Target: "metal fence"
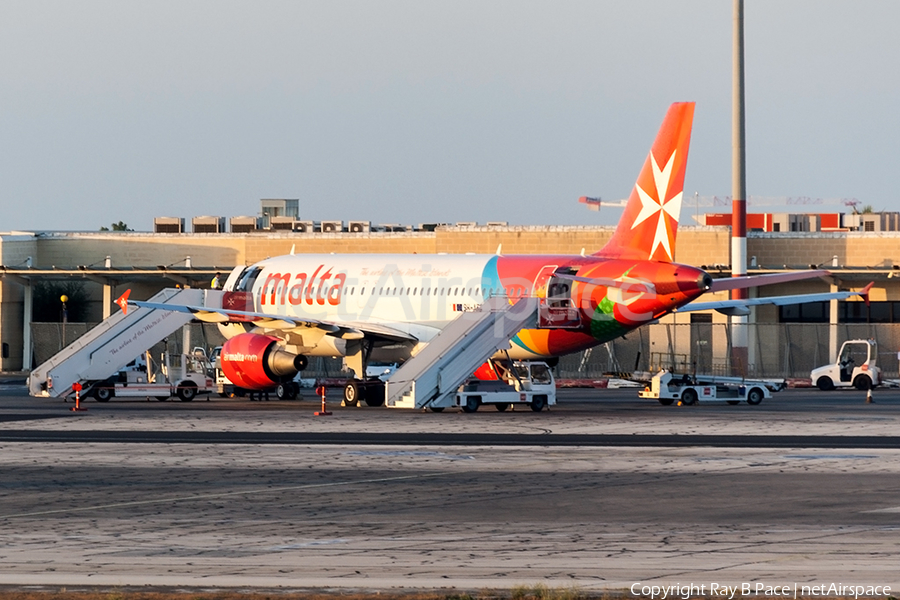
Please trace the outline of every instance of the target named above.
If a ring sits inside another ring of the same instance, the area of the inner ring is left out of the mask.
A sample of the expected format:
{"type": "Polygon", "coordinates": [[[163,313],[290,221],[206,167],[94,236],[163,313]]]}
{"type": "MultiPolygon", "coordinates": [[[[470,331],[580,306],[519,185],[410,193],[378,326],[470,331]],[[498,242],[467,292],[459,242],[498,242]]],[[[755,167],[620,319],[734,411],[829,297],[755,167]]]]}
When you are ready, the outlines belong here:
{"type": "MultiPolygon", "coordinates": [[[[98,324],[95,323],[58,323],[31,323],[34,365],[40,365],[57,353],[67,344],[71,343],[98,324]]],[[[198,347],[203,348],[209,356],[214,348],[223,344],[225,339],[219,331],[217,325],[208,323],[192,323],[188,325],[190,329],[190,351],[198,347]]],[[[309,366],[302,376],[312,378],[328,378],[348,376],[345,370],[342,374],[342,359],[336,358],[310,357],[309,366]]],[[[154,360],[158,360],[163,353],[167,351],[173,356],[180,355],[183,350],[184,338],[183,331],[179,330],[164,340],[153,345],[149,350],[154,360]]]]}
{"type": "MultiPolygon", "coordinates": [[[[795,378],[808,377],[811,370],[835,359],[829,355],[829,338],[832,326],[828,324],[748,324],[748,364],[739,364],[732,359],[732,338],[730,325],[722,323],[694,323],[690,324],[654,324],[637,329],[624,337],[582,352],[561,357],[557,376],[567,378],[599,378],[612,373],[630,373],[634,371],[654,371],[664,366],[682,372],[760,377],[795,378]]],[[[841,324],[834,327],[838,345],[849,339],[871,338],[876,340],[879,350],[878,363],[886,378],[900,377],[897,352],[900,348],[900,324],[841,324]]],[[[63,348],[63,334],[68,344],[96,324],[67,323],[63,332],[62,323],[32,323],[32,334],[35,364],[40,364],[63,348]]],[[[209,351],[225,341],[215,325],[195,323],[191,325],[191,347],[202,346],[209,351]]],[[[312,358],[305,377],[337,377],[342,375],[340,359],[312,358]]],[[[150,350],[155,357],[167,349],[174,354],[180,353],[183,337],[180,331],[150,350]]]]}
{"type": "MultiPolygon", "coordinates": [[[[34,365],[40,365],[61,350],[67,344],[71,343],[97,325],[97,323],[54,323],[31,323],[32,345],[34,365]]],[[[202,347],[208,352],[213,348],[224,344],[224,339],[215,324],[201,323],[190,323],[190,346],[189,351],[196,347],[202,347]]],[[[184,339],[182,331],[180,330],[162,341],[150,348],[151,355],[155,358],[167,350],[174,355],[181,354],[184,339]]]]}
{"type": "MultiPolygon", "coordinates": [[[[558,376],[568,378],[598,378],[611,373],[629,373],[635,371],[654,371],[664,367],[685,372],[756,377],[795,378],[808,377],[813,368],[827,364],[836,358],[829,355],[829,343],[832,325],[826,324],[747,324],[748,350],[746,364],[732,358],[732,329],[727,323],[695,323],[691,324],[654,324],[638,329],[624,337],[583,352],[560,358],[558,376]]],[[[878,363],[885,377],[898,378],[898,353],[900,346],[900,324],[840,324],[833,327],[838,346],[848,339],[875,339],[879,349],[878,363]]]]}

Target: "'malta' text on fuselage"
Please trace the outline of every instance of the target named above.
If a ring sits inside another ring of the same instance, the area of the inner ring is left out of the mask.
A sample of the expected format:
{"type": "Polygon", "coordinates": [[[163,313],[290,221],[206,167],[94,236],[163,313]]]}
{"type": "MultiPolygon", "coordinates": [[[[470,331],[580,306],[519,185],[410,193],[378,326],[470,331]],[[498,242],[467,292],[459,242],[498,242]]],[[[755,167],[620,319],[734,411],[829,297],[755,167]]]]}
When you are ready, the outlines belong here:
{"type": "Polygon", "coordinates": [[[329,304],[335,306],[340,304],[344,286],[347,277],[345,273],[332,274],[332,266],[319,275],[325,265],[320,265],[311,276],[303,272],[293,275],[289,273],[268,273],[260,293],[260,305],[284,305],[288,303],[295,305],[305,304],[310,305],[316,304],[321,305],[329,304]]]}

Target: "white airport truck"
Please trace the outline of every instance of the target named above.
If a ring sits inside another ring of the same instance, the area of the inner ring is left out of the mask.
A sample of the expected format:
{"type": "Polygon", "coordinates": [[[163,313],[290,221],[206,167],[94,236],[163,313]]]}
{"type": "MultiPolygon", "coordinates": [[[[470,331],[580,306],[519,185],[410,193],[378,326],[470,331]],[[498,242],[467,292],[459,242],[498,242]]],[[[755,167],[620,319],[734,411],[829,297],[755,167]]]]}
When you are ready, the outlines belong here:
{"type": "Polygon", "coordinates": [[[762,380],[749,380],[741,378],[708,376],[701,380],[687,375],[675,375],[667,370],[662,370],[652,377],[649,385],[638,393],[641,398],[655,399],[664,405],[670,405],[677,401],[685,405],[693,405],[699,401],[708,402],[724,402],[735,405],[743,401],[751,405],[759,405],[764,398],[771,398],[770,388],[781,389],[778,382],[762,380]]]}
{"type": "Polygon", "coordinates": [[[858,390],[867,390],[876,387],[882,383],[881,369],[877,366],[877,345],[874,340],[857,339],[845,341],[833,363],[816,368],[811,371],[811,380],[821,391],[828,391],[838,388],[848,388],[852,387],[858,390]]]}
{"type": "MultiPolygon", "coordinates": [[[[550,368],[545,362],[520,362],[488,361],[497,379],[484,380],[472,378],[459,387],[455,398],[451,397],[452,406],[460,407],[464,412],[471,413],[477,411],[481,405],[492,404],[499,412],[518,405],[526,405],[536,412],[540,412],[545,408],[556,404],[556,383],[550,368]]],[[[444,406],[430,406],[433,411],[443,410],[444,406]]]]}
{"type": "Polygon", "coordinates": [[[162,353],[161,362],[158,366],[148,352],[125,368],[106,380],[98,382],[90,388],[89,392],[98,402],[106,402],[115,397],[125,398],[130,397],[153,398],[164,401],[174,396],[185,402],[191,401],[199,394],[210,393],[214,388],[214,383],[210,373],[210,364],[205,357],[198,354],[181,354],[177,365],[173,365],[169,352],[162,353]]]}

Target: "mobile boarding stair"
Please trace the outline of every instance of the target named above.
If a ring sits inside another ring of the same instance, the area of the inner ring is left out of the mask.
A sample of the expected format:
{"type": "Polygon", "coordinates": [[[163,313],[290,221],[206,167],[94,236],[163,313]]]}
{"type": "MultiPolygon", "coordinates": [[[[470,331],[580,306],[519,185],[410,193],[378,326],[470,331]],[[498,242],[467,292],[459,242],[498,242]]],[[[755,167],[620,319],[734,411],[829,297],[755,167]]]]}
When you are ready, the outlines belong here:
{"type": "Polygon", "coordinates": [[[495,296],[487,300],[476,310],[463,313],[446,327],[415,356],[404,363],[385,383],[386,406],[396,408],[420,408],[448,406],[454,398],[458,388],[472,374],[475,369],[508,343],[520,329],[537,327],[539,311],[539,299],[534,297],[523,297],[511,304],[509,297],[495,296]]]}
{"type": "MultiPolygon", "coordinates": [[[[192,320],[193,316],[188,313],[137,307],[131,307],[127,314],[119,312],[109,317],[38,367],[32,370],[27,382],[30,396],[64,397],[72,393],[72,387],[76,382],[82,384],[86,390],[95,382],[105,380],[117,372],[138,356],[192,320]]],[[[213,290],[166,288],[151,298],[148,302],[196,305],[220,304],[222,292],[213,290]]]]}

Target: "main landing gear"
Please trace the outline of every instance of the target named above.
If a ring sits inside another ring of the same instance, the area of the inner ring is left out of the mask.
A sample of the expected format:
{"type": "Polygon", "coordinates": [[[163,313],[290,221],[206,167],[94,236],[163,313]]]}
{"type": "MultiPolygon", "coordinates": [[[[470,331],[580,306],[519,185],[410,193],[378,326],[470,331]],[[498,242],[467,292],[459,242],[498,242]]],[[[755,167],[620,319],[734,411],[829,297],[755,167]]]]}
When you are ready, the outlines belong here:
{"type": "Polygon", "coordinates": [[[371,378],[364,380],[349,380],[344,387],[344,393],[343,404],[346,406],[356,406],[363,400],[367,406],[373,407],[382,406],[385,399],[384,382],[377,378],[371,378]]]}
{"type": "Polygon", "coordinates": [[[293,400],[298,397],[300,390],[299,384],[293,381],[282,383],[277,386],[275,391],[276,395],[279,400],[293,400]]]}

